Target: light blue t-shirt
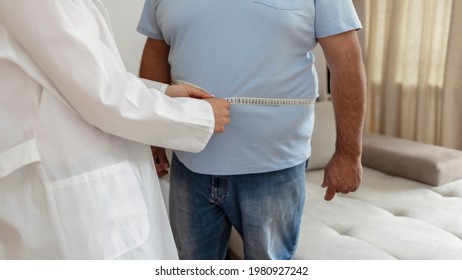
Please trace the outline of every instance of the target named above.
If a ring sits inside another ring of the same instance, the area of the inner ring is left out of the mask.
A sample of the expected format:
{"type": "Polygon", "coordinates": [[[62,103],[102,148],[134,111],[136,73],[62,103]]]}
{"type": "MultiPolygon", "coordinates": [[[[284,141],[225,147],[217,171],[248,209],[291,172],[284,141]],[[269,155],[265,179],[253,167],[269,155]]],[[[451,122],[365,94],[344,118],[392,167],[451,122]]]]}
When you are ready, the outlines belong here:
{"type": "MultiPolygon", "coordinates": [[[[165,40],[170,47],[169,59],[172,80],[189,82],[203,88],[218,97],[250,97],[308,99],[316,99],[318,95],[318,84],[314,64],[314,56],[310,51],[315,47],[318,38],[362,28],[351,0],[147,0],[137,30],[148,37],[165,40]]],[[[215,175],[230,175],[256,173],[279,170],[301,164],[311,155],[310,141],[314,120],[314,106],[270,106],[234,105],[231,110],[231,124],[227,126],[224,133],[214,135],[204,150],[198,154],[176,151],[179,160],[194,172],[215,175]]]]}

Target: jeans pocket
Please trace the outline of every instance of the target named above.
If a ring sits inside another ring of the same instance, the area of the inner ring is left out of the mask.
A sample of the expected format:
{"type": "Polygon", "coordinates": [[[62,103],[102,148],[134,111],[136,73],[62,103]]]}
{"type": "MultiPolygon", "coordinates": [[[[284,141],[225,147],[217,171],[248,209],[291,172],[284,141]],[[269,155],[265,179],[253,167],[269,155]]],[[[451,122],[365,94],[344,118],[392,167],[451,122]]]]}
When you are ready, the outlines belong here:
{"type": "Polygon", "coordinates": [[[265,5],[276,9],[283,10],[296,10],[300,9],[300,0],[254,0],[255,3],[257,3],[265,5]]]}
{"type": "Polygon", "coordinates": [[[141,245],[147,240],[149,231],[149,223],[145,201],[138,181],[129,163],[126,161],[73,177],[58,181],[46,183],[54,208],[57,227],[60,233],[65,250],[70,259],[113,259],[141,245]]]}

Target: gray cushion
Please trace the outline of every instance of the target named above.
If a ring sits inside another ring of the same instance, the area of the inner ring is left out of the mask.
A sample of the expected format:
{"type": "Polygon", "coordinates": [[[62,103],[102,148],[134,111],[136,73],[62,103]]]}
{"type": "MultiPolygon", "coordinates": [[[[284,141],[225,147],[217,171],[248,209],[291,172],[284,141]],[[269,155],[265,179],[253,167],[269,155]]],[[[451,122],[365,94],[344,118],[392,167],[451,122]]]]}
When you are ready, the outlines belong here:
{"type": "Polygon", "coordinates": [[[443,184],[462,178],[462,151],[442,147],[388,136],[373,134],[365,134],[363,138],[363,154],[362,159],[363,165],[394,175],[436,186],[443,184]]]}

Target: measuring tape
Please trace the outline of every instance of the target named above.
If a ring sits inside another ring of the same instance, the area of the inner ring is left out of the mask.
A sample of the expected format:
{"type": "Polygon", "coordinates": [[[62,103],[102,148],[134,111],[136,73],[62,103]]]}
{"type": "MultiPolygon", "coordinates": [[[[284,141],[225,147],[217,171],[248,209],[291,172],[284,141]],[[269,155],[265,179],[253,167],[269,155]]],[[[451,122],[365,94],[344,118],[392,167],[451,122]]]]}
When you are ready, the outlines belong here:
{"type": "MultiPolygon", "coordinates": [[[[314,99],[299,99],[269,98],[247,97],[225,97],[224,99],[233,105],[244,105],[267,106],[307,106],[314,105],[317,101],[314,99]]],[[[207,92],[206,90],[198,86],[188,82],[182,81],[173,81],[173,84],[185,84],[190,85],[203,90],[207,92]]]]}
{"type": "Polygon", "coordinates": [[[315,104],[316,100],[312,99],[289,99],[267,98],[245,97],[227,97],[223,98],[233,105],[237,104],[240,105],[246,105],[267,106],[309,106],[315,104]]]}

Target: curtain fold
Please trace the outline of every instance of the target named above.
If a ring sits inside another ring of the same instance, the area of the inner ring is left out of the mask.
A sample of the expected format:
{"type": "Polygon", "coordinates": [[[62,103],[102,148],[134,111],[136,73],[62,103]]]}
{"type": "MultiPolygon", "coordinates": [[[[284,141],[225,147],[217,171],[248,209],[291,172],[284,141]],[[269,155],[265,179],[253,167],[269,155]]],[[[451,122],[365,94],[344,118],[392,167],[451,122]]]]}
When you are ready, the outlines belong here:
{"type": "Polygon", "coordinates": [[[454,148],[462,150],[462,65],[462,19],[460,15],[462,15],[462,1],[456,0],[453,4],[448,49],[445,80],[442,101],[443,99],[441,122],[441,137],[440,141],[443,146],[454,148]]]}
{"type": "Polygon", "coordinates": [[[366,17],[363,21],[365,28],[365,56],[368,79],[368,115],[366,121],[366,131],[374,132],[422,142],[462,149],[461,140],[450,139],[462,137],[460,128],[461,114],[455,109],[462,104],[459,96],[456,92],[461,90],[460,84],[453,84],[462,78],[460,58],[461,48],[460,35],[460,19],[454,15],[461,14],[460,8],[462,1],[444,0],[363,0],[366,17]]]}

